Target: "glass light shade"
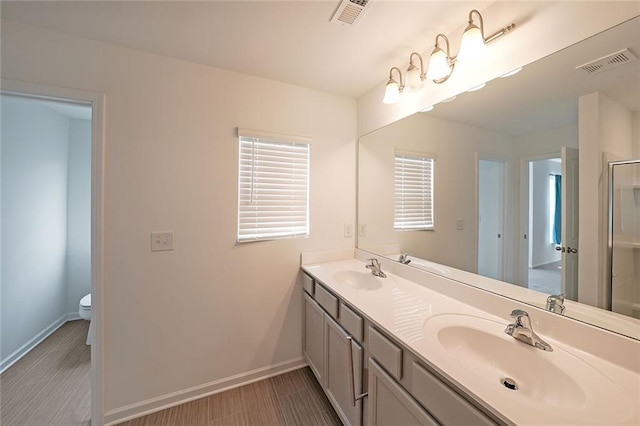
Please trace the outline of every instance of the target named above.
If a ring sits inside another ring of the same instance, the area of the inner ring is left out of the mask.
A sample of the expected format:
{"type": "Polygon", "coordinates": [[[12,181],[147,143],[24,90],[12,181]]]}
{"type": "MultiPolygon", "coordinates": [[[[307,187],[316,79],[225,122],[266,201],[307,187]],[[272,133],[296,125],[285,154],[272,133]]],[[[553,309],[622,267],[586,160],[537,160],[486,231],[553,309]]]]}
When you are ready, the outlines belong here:
{"type": "Polygon", "coordinates": [[[442,49],[438,48],[433,51],[430,57],[429,68],[426,77],[431,80],[438,80],[442,79],[446,77],[450,74],[451,69],[445,52],[442,49]]]}
{"type": "Polygon", "coordinates": [[[383,100],[383,103],[388,104],[392,104],[398,102],[400,98],[400,93],[398,83],[391,79],[390,79],[386,86],[385,93],[383,100]]]}
{"type": "Polygon", "coordinates": [[[410,92],[416,92],[420,90],[424,87],[424,83],[420,76],[420,70],[416,67],[414,65],[410,65],[408,69],[407,68],[405,91],[410,92]]]}
{"type": "Polygon", "coordinates": [[[487,47],[484,41],[480,28],[472,24],[470,24],[465,31],[462,38],[460,51],[456,59],[460,62],[465,62],[477,60],[485,54],[487,47]]]}
{"type": "Polygon", "coordinates": [[[435,106],[432,105],[428,106],[421,110],[421,112],[428,112],[434,109],[434,107],[435,106]]]}

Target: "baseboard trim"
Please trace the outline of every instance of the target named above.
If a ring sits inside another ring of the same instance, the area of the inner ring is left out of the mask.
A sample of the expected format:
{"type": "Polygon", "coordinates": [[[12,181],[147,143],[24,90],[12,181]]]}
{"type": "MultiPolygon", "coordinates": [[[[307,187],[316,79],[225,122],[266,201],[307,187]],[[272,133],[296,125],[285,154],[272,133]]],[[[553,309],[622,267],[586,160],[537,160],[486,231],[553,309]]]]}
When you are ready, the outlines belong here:
{"type": "Polygon", "coordinates": [[[538,263],[529,268],[531,269],[534,269],[549,265],[559,262],[562,259],[558,259],[556,260],[552,260],[538,263]]]}
{"type": "Polygon", "coordinates": [[[0,373],[2,373],[18,361],[54,332],[68,321],[76,319],[81,319],[77,313],[70,313],[61,316],[23,345],[0,362],[0,373]]]}
{"type": "Polygon", "coordinates": [[[104,417],[104,426],[110,426],[140,417],[198,399],[261,380],[301,368],[307,365],[304,359],[300,357],[295,359],[257,369],[219,380],[214,381],[129,405],[119,408],[107,411],[104,417]]]}

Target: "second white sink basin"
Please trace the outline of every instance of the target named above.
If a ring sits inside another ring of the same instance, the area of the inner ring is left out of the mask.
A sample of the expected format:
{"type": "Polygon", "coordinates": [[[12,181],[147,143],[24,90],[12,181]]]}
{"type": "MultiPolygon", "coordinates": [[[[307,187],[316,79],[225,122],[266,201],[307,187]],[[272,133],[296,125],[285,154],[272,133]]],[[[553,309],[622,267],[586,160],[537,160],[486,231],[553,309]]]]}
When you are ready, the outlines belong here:
{"type": "Polygon", "coordinates": [[[533,416],[530,422],[534,424],[571,424],[608,424],[623,423],[635,414],[633,399],[594,366],[568,351],[559,342],[549,342],[555,351],[546,352],[518,341],[504,332],[508,319],[502,323],[475,316],[459,314],[444,314],[434,316],[427,320],[424,325],[425,335],[429,336],[433,361],[449,373],[451,377],[469,385],[470,390],[477,386],[481,387],[486,397],[486,389],[493,389],[490,394],[503,401],[511,400],[509,407],[516,410],[525,408],[539,413],[539,417],[533,416]],[[514,380],[518,389],[510,389],[502,383],[505,378],[514,380]]]}

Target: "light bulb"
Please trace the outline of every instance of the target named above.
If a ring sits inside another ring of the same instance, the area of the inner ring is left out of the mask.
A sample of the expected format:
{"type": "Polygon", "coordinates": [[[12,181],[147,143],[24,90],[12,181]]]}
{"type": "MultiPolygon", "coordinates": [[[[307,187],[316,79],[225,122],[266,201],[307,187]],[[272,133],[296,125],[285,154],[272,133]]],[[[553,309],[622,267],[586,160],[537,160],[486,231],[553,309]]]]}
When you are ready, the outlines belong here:
{"type": "Polygon", "coordinates": [[[442,79],[446,77],[450,74],[451,70],[447,57],[444,51],[440,48],[436,48],[431,55],[429,65],[428,71],[426,77],[431,80],[438,80],[442,79]]]}
{"type": "Polygon", "coordinates": [[[400,98],[400,92],[398,84],[394,79],[390,79],[386,85],[385,94],[383,99],[383,103],[388,104],[392,104],[398,102],[400,98]]]}
{"type": "Polygon", "coordinates": [[[419,69],[414,65],[410,64],[407,70],[406,79],[405,91],[410,92],[416,92],[420,90],[424,87],[424,83],[421,78],[421,74],[419,69]]]}
{"type": "Polygon", "coordinates": [[[463,35],[459,54],[456,59],[460,62],[474,61],[482,57],[486,53],[487,48],[480,28],[473,24],[469,24],[463,35]]]}

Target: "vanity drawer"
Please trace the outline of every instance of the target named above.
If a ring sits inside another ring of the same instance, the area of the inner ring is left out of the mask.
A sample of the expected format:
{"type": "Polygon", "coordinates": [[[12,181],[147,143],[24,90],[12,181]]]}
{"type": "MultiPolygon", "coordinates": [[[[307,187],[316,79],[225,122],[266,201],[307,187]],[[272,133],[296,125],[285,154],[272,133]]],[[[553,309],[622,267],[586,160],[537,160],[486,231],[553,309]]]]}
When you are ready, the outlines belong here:
{"type": "Polygon", "coordinates": [[[314,281],[312,277],[303,272],[302,277],[303,288],[309,295],[313,296],[314,294],[314,281]]]}
{"type": "Polygon", "coordinates": [[[400,380],[402,376],[402,349],[394,343],[372,327],[369,327],[369,348],[370,356],[376,359],[387,371],[389,373],[397,379],[400,380]]]}
{"type": "Polygon", "coordinates": [[[323,286],[316,283],[315,288],[315,299],[333,318],[338,319],[338,299],[326,290],[323,286]]]}
{"type": "Polygon", "coordinates": [[[441,424],[448,425],[497,425],[492,420],[460,396],[419,364],[415,362],[412,365],[412,394],[416,400],[422,404],[441,424]]]}
{"type": "Polygon", "coordinates": [[[363,342],[363,319],[359,315],[341,301],[340,306],[340,323],[347,331],[347,332],[353,336],[353,338],[359,342],[363,342]]]}

